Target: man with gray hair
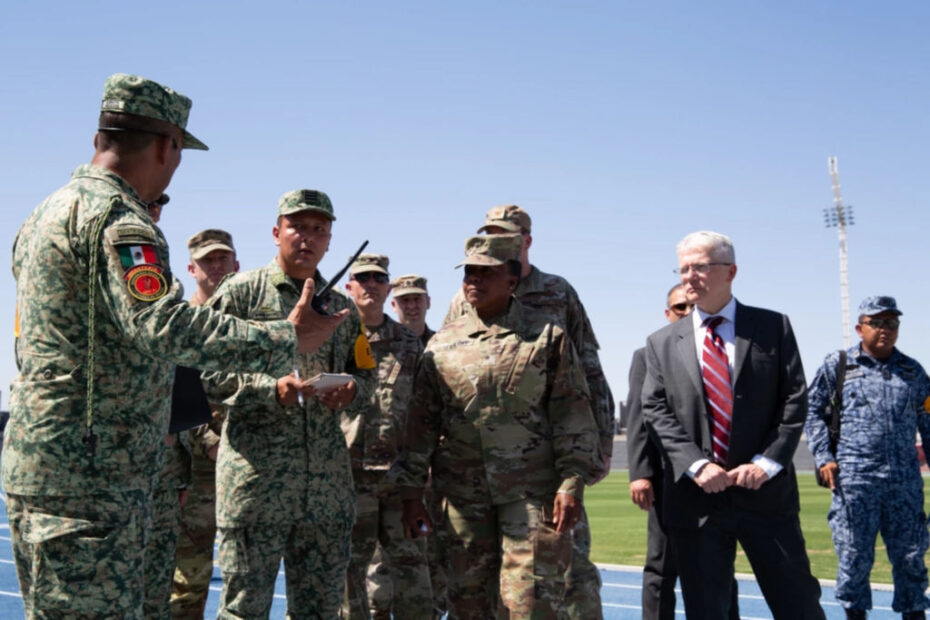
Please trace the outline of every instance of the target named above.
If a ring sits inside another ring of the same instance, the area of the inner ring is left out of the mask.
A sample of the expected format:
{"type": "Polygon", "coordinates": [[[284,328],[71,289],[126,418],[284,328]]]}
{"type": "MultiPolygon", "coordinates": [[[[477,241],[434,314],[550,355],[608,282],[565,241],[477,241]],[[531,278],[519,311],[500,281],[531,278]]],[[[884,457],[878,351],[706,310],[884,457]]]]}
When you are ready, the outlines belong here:
{"type": "Polygon", "coordinates": [[[800,527],[798,492],[792,459],[807,415],[806,385],[796,341],[788,318],[780,313],[742,305],[732,296],[731,287],[737,271],[732,241],[718,233],[703,231],[687,235],[677,246],[679,272],[687,301],[696,304],[690,320],[680,320],[652,334],[646,342],[647,373],[642,394],[644,418],[659,439],[671,474],[664,492],[666,527],[677,553],[687,618],[726,620],[732,611],[733,566],[737,540],[746,552],[774,618],[822,619],[819,582],[812,576],[800,527]]]}

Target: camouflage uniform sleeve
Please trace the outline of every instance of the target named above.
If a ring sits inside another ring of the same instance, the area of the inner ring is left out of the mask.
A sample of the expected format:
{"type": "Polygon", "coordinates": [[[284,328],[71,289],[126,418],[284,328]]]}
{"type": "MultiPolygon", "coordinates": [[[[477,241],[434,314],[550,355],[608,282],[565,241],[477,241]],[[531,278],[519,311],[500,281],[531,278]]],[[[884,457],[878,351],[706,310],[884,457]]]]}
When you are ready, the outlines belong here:
{"type": "MultiPolygon", "coordinates": [[[[182,299],[183,289],[170,273],[167,246],[161,234],[129,210],[121,211],[116,205],[99,240],[92,234],[87,235],[92,252],[99,252],[99,268],[96,275],[99,294],[97,312],[106,312],[125,339],[150,356],[190,367],[226,371],[239,370],[274,374],[293,365],[297,343],[293,326],[287,321],[261,323],[244,321],[201,307],[192,306],[182,299]],[[145,273],[132,271],[141,265],[127,266],[127,252],[131,248],[141,248],[152,253],[140,259],[149,270],[145,273]]],[[[87,223],[93,229],[99,218],[94,218],[87,223]]]]}
{"type": "Polygon", "coordinates": [[[918,410],[917,415],[917,424],[918,432],[921,438],[921,443],[925,451],[925,458],[929,458],[926,452],[930,447],[930,379],[925,371],[920,364],[917,364],[918,369],[917,376],[916,396],[918,400],[917,405],[918,410]]]}
{"type": "Polygon", "coordinates": [[[827,408],[835,390],[836,380],[835,370],[838,363],[838,353],[829,354],[818,370],[809,388],[808,395],[808,414],[804,428],[808,443],[808,447],[812,454],[817,467],[821,467],[827,463],[836,460],[836,456],[830,452],[830,446],[827,413],[827,408]]]}
{"type": "Polygon", "coordinates": [[[462,290],[460,287],[450,303],[448,311],[443,321],[443,326],[466,314],[467,304],[462,290]]]}
{"type": "Polygon", "coordinates": [[[599,346],[585,309],[573,287],[568,286],[567,312],[568,316],[566,330],[580,358],[591,397],[591,407],[598,429],[602,454],[609,458],[612,454],[615,431],[615,406],[612,394],[600,363],[598,352],[599,346]]]}
{"type": "Polygon", "coordinates": [[[590,484],[603,472],[604,468],[598,437],[598,428],[591,410],[586,381],[581,371],[577,353],[569,339],[560,333],[553,341],[554,350],[550,358],[550,390],[548,402],[548,413],[553,436],[553,446],[555,457],[555,469],[563,481],[558,491],[581,497],[585,481],[590,484]]]}
{"type": "Polygon", "coordinates": [[[190,431],[192,449],[197,451],[204,456],[205,456],[215,447],[220,443],[220,435],[215,432],[207,423],[190,431]]]}
{"type": "MultiPolygon", "coordinates": [[[[277,403],[277,378],[291,372],[294,363],[292,358],[291,366],[275,375],[260,373],[245,373],[203,372],[201,376],[210,401],[235,410],[243,405],[254,403],[277,403]]],[[[237,289],[231,280],[224,280],[218,287],[214,294],[208,301],[205,306],[225,315],[236,317],[244,316],[246,311],[239,302],[237,289]]],[[[259,409],[270,413],[275,410],[259,409]]],[[[252,417],[258,414],[251,412],[252,417]]]]}
{"type": "MultiPolygon", "coordinates": [[[[377,384],[377,368],[375,363],[371,368],[359,368],[354,352],[347,355],[345,367],[335,372],[345,372],[352,375],[355,381],[356,389],[354,399],[344,410],[348,415],[353,416],[365,411],[369,405],[377,384]]],[[[360,316],[356,307],[351,302],[346,305],[351,312],[339,330],[346,329],[338,333],[348,334],[345,344],[350,352],[354,351],[356,340],[361,334],[364,339],[360,316]]]]}
{"type": "Polygon", "coordinates": [[[439,439],[443,403],[439,386],[438,374],[431,351],[426,351],[422,357],[415,376],[413,395],[406,421],[406,428],[400,451],[386,478],[386,485],[398,488],[401,499],[419,499],[426,484],[433,454],[439,439]]]}

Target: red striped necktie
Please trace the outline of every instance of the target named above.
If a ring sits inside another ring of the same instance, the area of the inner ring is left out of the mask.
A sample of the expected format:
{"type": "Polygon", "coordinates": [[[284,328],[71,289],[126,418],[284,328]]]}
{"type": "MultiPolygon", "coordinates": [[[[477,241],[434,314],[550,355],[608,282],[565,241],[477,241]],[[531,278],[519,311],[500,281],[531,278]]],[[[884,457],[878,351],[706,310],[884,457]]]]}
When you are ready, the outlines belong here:
{"type": "Polygon", "coordinates": [[[717,316],[707,318],[704,322],[706,330],[702,353],[702,372],[705,394],[710,414],[713,440],[713,453],[715,461],[719,464],[725,466],[727,462],[732,416],[733,400],[728,359],[723,339],[715,331],[724,318],[717,316]]]}

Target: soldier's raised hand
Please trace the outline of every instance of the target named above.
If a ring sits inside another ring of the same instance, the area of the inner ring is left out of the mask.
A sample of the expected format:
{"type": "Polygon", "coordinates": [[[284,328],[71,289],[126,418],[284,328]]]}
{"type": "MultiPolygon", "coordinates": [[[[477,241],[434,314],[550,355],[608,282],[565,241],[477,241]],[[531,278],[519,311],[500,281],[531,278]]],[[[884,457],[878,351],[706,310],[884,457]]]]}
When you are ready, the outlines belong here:
{"type": "Polygon", "coordinates": [[[318,314],[310,305],[315,291],[315,285],[312,278],[308,278],[305,282],[300,299],[288,316],[288,320],[295,326],[298,342],[298,353],[311,353],[316,351],[329,339],[336,329],[346,318],[349,314],[349,310],[345,309],[331,316],[318,314]]]}

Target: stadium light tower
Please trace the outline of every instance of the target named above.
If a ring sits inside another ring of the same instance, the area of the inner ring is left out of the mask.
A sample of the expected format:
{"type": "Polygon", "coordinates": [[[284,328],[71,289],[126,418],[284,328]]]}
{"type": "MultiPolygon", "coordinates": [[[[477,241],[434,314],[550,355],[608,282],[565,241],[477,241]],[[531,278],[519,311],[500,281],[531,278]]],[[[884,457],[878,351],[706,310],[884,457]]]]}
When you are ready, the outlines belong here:
{"type": "Polygon", "coordinates": [[[843,326],[843,348],[849,348],[851,344],[851,330],[849,297],[848,274],[847,227],[854,224],[852,206],[844,206],[842,202],[838,173],[837,158],[832,156],[828,158],[828,168],[831,179],[834,202],[833,208],[824,208],[824,221],[826,228],[834,227],[838,228],[840,276],[842,322],[843,326]]]}

